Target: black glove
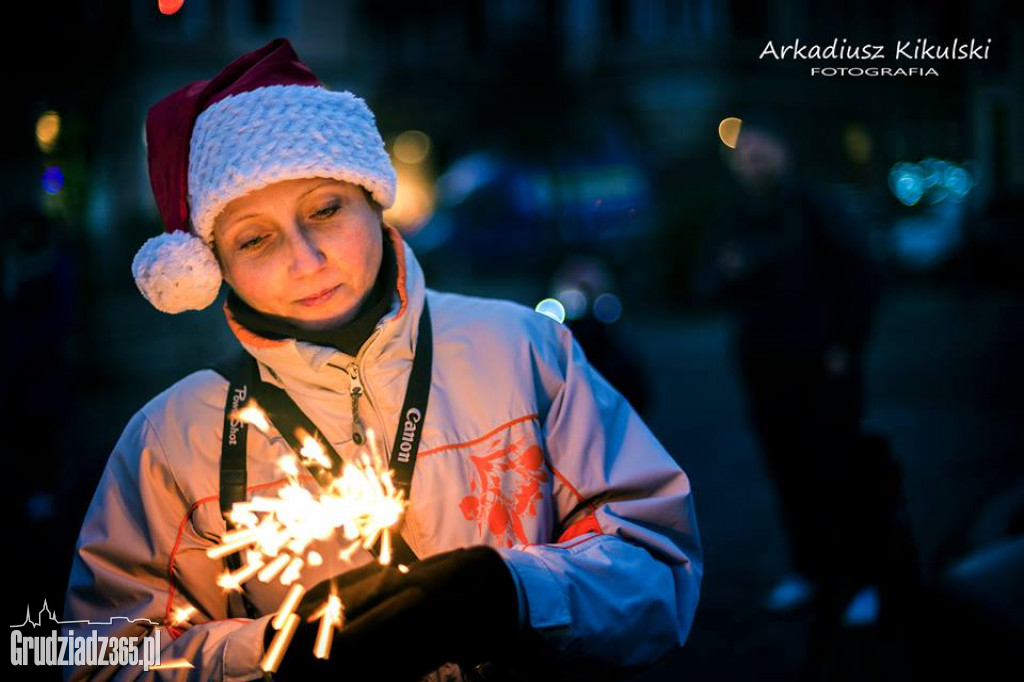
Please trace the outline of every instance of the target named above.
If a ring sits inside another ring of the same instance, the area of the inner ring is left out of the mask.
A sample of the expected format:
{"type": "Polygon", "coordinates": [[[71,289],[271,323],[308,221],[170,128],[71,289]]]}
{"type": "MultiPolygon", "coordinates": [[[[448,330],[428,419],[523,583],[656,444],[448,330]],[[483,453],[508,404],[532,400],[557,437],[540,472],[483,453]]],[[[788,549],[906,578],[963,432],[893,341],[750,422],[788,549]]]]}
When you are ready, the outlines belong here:
{"type": "MultiPolygon", "coordinates": [[[[435,555],[412,565],[406,574],[395,568],[369,564],[316,585],[307,594],[296,611],[303,619],[275,677],[285,681],[321,675],[359,679],[415,680],[449,661],[468,669],[487,661],[509,655],[517,640],[519,614],[517,591],[512,574],[499,553],[490,547],[478,546],[435,555]],[[330,659],[322,662],[311,654],[320,621],[306,623],[306,619],[333,591],[345,603],[345,626],[335,634],[330,659]]],[[[268,628],[266,640],[268,647],[275,630],[268,628]]]]}

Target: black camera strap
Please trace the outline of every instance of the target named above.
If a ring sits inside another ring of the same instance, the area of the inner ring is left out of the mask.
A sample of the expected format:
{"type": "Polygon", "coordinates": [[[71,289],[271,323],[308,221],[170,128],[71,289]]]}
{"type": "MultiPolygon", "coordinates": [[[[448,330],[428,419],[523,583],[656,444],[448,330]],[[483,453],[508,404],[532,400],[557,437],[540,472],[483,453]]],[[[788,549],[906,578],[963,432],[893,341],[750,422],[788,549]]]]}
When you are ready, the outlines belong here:
{"type": "MultiPolygon", "coordinates": [[[[246,461],[248,424],[237,419],[237,411],[253,397],[266,414],[268,419],[296,453],[302,449],[301,432],[316,436],[321,432],[284,390],[261,380],[256,359],[243,350],[231,363],[216,363],[213,368],[230,381],[225,405],[220,478],[220,506],[222,514],[230,527],[229,513],[234,503],[246,499],[247,475],[246,461]]],[[[428,404],[432,367],[432,330],[428,308],[425,301],[420,319],[413,364],[389,462],[396,488],[404,491],[409,500],[415,464],[428,404]]],[[[304,459],[308,470],[321,485],[326,486],[341,470],[342,458],[326,439],[317,437],[332,465],[326,468],[304,459]]],[[[399,533],[392,535],[392,553],[396,563],[409,564],[418,559],[399,533]]],[[[236,571],[241,565],[241,554],[237,551],[225,558],[229,567],[236,571]]],[[[255,617],[251,603],[246,599],[246,608],[251,617],[255,617]]],[[[379,539],[372,552],[379,556],[380,546],[379,539]]]]}

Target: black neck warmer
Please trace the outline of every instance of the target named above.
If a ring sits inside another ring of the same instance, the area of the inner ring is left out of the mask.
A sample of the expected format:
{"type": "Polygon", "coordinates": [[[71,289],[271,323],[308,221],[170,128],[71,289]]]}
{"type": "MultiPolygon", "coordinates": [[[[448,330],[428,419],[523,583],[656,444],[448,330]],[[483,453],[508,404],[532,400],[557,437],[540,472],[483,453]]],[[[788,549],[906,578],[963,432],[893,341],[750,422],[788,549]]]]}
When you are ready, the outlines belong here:
{"type": "Polygon", "coordinates": [[[349,355],[355,356],[372,333],[380,319],[390,310],[396,290],[398,273],[396,254],[390,238],[386,232],[383,236],[383,247],[381,265],[372,291],[352,320],[335,328],[320,330],[306,330],[284,321],[270,317],[250,307],[229,286],[226,302],[235,320],[250,331],[267,338],[276,340],[292,338],[298,340],[333,347],[349,355]]]}

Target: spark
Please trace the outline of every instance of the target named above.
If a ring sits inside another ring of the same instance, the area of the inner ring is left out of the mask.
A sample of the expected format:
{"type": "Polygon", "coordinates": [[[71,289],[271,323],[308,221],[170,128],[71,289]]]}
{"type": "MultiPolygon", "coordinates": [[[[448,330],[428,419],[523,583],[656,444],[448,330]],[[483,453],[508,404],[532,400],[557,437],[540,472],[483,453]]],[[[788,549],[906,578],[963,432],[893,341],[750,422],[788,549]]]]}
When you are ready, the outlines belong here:
{"type": "Polygon", "coordinates": [[[250,399],[244,407],[239,410],[235,416],[239,420],[246,423],[251,424],[265,434],[270,431],[271,426],[265,412],[259,407],[255,400],[250,399]]]}
{"type": "Polygon", "coordinates": [[[221,544],[207,550],[207,556],[212,559],[220,559],[245,547],[256,542],[258,535],[254,528],[241,531],[234,531],[226,533],[222,539],[221,544]]]}
{"type": "Polygon", "coordinates": [[[271,623],[276,630],[280,630],[285,624],[288,617],[292,614],[304,595],[306,590],[300,583],[293,584],[281,605],[275,618],[271,623]]]}
{"type": "Polygon", "coordinates": [[[172,619],[172,624],[175,626],[181,625],[188,621],[190,617],[196,613],[197,611],[195,607],[191,605],[186,605],[175,609],[172,619]]]}
{"type": "MultiPolygon", "coordinates": [[[[218,544],[208,549],[206,554],[212,559],[219,559],[236,552],[244,551],[245,563],[240,569],[220,575],[216,583],[226,590],[239,590],[244,582],[253,578],[265,583],[276,581],[291,586],[272,623],[276,633],[260,666],[267,672],[275,672],[294,634],[298,619],[295,609],[306,593],[299,580],[305,566],[323,566],[324,557],[312,547],[315,543],[339,537],[350,543],[338,553],[338,558],[349,564],[359,548],[371,549],[380,538],[379,562],[384,566],[393,560],[392,531],[400,521],[406,505],[403,491],[397,490],[372,430],[367,431],[368,449],[333,471],[332,462],[323,445],[314,435],[299,430],[300,453],[283,455],[276,464],[288,479],[272,496],[257,496],[235,503],[228,515],[235,529],[225,533],[218,544]],[[320,484],[315,493],[299,483],[304,464],[315,465],[325,470],[328,479],[317,478],[320,484]]],[[[320,621],[314,654],[322,658],[329,655],[335,629],[340,629],[344,619],[344,605],[339,597],[331,594],[313,615],[320,621]]],[[[265,413],[251,400],[236,414],[237,418],[265,432],[269,431],[270,425],[265,413]]]]}
{"type": "Polygon", "coordinates": [[[223,588],[230,591],[240,591],[242,582],[243,583],[258,573],[265,563],[261,561],[254,563],[249,563],[237,570],[232,572],[226,572],[217,578],[217,584],[223,588]]]}
{"type": "Polygon", "coordinates": [[[279,554],[256,575],[261,582],[269,582],[281,572],[286,566],[291,558],[288,554],[279,554]]]}
{"type": "Polygon", "coordinates": [[[336,628],[340,629],[343,623],[344,607],[340,598],[332,594],[328,598],[320,623],[314,649],[314,656],[321,659],[328,659],[333,641],[333,633],[336,628]]]}
{"type": "Polygon", "coordinates": [[[195,668],[193,664],[187,660],[182,658],[178,658],[174,659],[170,659],[158,665],[150,665],[149,670],[174,669],[190,669],[195,668]]]}
{"type": "Polygon", "coordinates": [[[302,445],[299,454],[304,460],[310,460],[325,469],[331,469],[332,463],[321,444],[316,439],[316,438],[300,429],[298,435],[302,445]]]}
{"type": "Polygon", "coordinates": [[[267,672],[276,672],[283,657],[284,653],[291,641],[300,620],[299,616],[293,613],[285,619],[283,627],[279,628],[272,641],[260,664],[261,669],[267,672]]]}

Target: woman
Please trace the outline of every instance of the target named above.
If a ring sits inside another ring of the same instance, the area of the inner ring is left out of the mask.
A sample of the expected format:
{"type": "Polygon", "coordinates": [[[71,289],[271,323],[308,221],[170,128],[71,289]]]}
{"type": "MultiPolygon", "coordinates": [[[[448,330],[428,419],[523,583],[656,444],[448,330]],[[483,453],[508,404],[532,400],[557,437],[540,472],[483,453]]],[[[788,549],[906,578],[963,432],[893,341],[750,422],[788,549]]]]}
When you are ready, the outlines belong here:
{"type": "MultiPolygon", "coordinates": [[[[393,467],[410,458],[399,423],[421,425],[401,537],[418,559],[406,574],[376,565],[370,552],[355,553],[349,566],[330,561],[307,567],[299,579],[315,596],[338,590],[346,603],[346,621],[326,662],[314,660],[308,645],[314,624],[302,625],[278,672],[282,680],[336,670],[353,678],[413,679],[437,669],[468,672],[491,660],[536,673],[540,666],[623,667],[647,663],[684,642],[693,621],[703,568],[689,480],[620,395],[591,369],[567,329],[520,305],[429,291],[413,252],[380,215],[393,201],[396,179],[371,113],[358,97],[327,91],[282,38],[236,60],[212,79],[184,87],[152,107],[146,124],[151,182],[168,232],[144,245],[132,266],[139,288],[154,305],[168,313],[210,305],[223,279],[229,286],[226,321],[267,385],[282,389],[345,461],[361,450],[370,429],[381,436],[393,467]],[[421,422],[406,409],[424,361],[428,369],[421,422]]],[[[228,530],[219,505],[231,484],[244,496],[270,493],[284,481],[276,461],[289,450],[281,431],[249,432],[242,483],[223,474],[230,382],[213,370],[201,370],[171,386],[136,413],[115,447],[81,530],[66,601],[65,620],[113,623],[87,626],[107,635],[161,635],[162,660],[186,658],[193,678],[255,679],[274,630],[270,622],[288,587],[254,580],[245,583],[245,598],[216,586],[224,565],[205,554],[228,530]]],[[[67,677],[134,677],[141,669],[82,667],[66,670],[67,677]]],[[[333,558],[343,544],[327,542],[319,554],[333,558]]]]}

